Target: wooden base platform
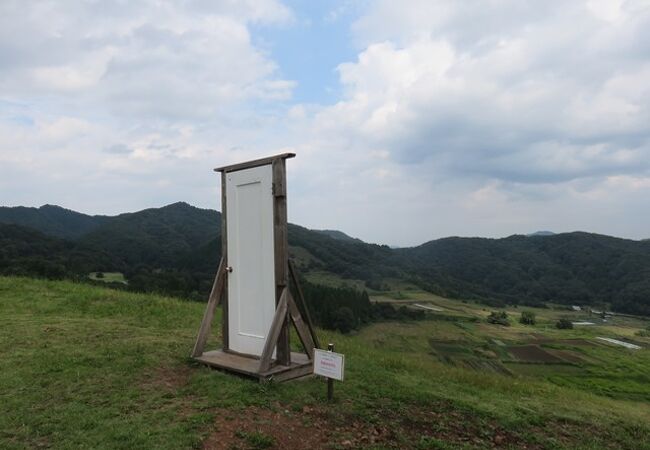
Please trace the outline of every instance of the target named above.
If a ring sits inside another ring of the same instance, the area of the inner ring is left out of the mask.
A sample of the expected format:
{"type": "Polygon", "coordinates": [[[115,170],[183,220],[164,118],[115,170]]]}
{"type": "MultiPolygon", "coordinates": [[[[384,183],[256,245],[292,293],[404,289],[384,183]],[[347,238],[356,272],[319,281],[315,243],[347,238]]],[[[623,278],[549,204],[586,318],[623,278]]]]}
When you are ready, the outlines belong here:
{"type": "Polygon", "coordinates": [[[283,381],[308,375],[313,374],[313,363],[306,354],[293,352],[291,354],[291,365],[288,366],[272,363],[270,369],[264,372],[259,372],[260,360],[254,358],[226,352],[222,350],[207,351],[194,359],[209,366],[219,369],[234,372],[257,379],[261,382],[266,381],[283,381]]]}

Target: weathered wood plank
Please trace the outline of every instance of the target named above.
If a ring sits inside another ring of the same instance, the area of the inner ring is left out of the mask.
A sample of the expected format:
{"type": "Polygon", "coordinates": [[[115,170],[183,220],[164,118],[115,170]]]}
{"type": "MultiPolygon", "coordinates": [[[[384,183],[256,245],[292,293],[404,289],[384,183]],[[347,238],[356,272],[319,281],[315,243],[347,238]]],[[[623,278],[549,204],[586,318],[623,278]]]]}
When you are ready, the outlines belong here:
{"type": "MultiPolygon", "coordinates": [[[[224,268],[228,266],[227,215],[227,199],[226,190],[227,176],[225,172],[223,172],[221,178],[221,193],[222,201],[221,232],[222,238],[221,247],[222,259],[224,262],[224,268]]],[[[225,350],[229,349],[229,340],[228,311],[229,306],[228,285],[228,276],[225,277],[222,301],[222,341],[223,349],[225,350]]]]}
{"type": "Polygon", "coordinates": [[[195,359],[196,360],[211,367],[237,373],[255,378],[261,381],[267,381],[270,377],[274,381],[282,381],[310,374],[313,372],[313,365],[306,355],[301,353],[292,353],[292,366],[287,366],[275,365],[265,372],[259,372],[259,361],[251,358],[234,353],[225,352],[221,350],[207,351],[195,359]]]}
{"type": "MultiPolygon", "coordinates": [[[[273,195],[273,206],[274,265],[276,289],[276,302],[279,302],[282,294],[288,284],[288,251],[287,218],[286,179],[286,164],[284,159],[275,159],[272,163],[273,195]]],[[[281,328],[277,344],[277,351],[276,358],[279,363],[283,365],[289,365],[290,361],[290,349],[289,322],[287,318],[281,328]]]]}
{"type": "Polygon", "coordinates": [[[283,371],[276,374],[271,375],[274,382],[281,382],[291,380],[297,378],[302,377],[313,374],[313,363],[303,365],[291,368],[290,370],[283,371]]]}
{"type": "Polygon", "coordinates": [[[200,356],[203,352],[206,343],[209,336],[216,308],[223,295],[225,276],[226,271],[224,259],[221,258],[217,272],[204,314],[197,338],[192,353],[192,357],[200,356]]]}
{"type": "Polygon", "coordinates": [[[214,171],[225,173],[230,172],[256,167],[273,163],[274,161],[279,159],[282,160],[295,157],[295,153],[285,153],[276,155],[244,162],[220,167],[214,169],[214,171]]]}
{"type": "Polygon", "coordinates": [[[273,164],[274,205],[274,238],[275,260],[275,276],[276,284],[283,287],[287,285],[288,279],[288,250],[287,217],[286,180],[285,160],[276,160],[273,164]]]}
{"type": "Polygon", "coordinates": [[[297,272],[291,260],[288,261],[289,272],[294,284],[300,305],[300,309],[303,314],[305,320],[313,341],[315,345],[315,348],[320,348],[319,340],[314,327],[302,290],[297,274],[297,272]]]}
{"type": "Polygon", "coordinates": [[[289,290],[288,293],[288,304],[289,314],[298,334],[300,340],[306,353],[309,357],[309,359],[313,359],[313,351],[315,344],[298,308],[289,290]]]}
{"type": "Polygon", "coordinates": [[[287,321],[288,302],[287,288],[286,287],[281,296],[269,331],[266,338],[259,364],[259,372],[265,372],[269,370],[271,363],[272,354],[274,349],[278,343],[279,336],[287,321]]]}

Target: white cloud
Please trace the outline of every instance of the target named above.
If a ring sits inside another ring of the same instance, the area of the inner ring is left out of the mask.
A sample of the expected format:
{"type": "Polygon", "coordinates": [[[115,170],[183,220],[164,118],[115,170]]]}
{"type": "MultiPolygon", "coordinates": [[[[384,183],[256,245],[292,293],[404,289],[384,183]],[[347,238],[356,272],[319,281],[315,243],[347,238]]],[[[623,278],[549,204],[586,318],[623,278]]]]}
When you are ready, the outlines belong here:
{"type": "Polygon", "coordinates": [[[285,22],[291,19],[291,14],[282,4],[269,0],[256,2],[195,2],[176,3],[142,2],[104,2],[90,3],[68,2],[3,2],[0,9],[0,94],[7,99],[17,98],[37,102],[48,96],[70,96],[69,101],[84,108],[105,109],[116,116],[137,116],[138,120],[205,117],[236,107],[241,100],[260,98],[286,98],[291,94],[292,82],[276,78],[276,64],[253,45],[247,25],[251,22],[285,22]]]}
{"type": "MultiPolygon", "coordinates": [[[[7,204],[55,203],[89,212],[113,213],[182,200],[202,206],[218,207],[218,183],[211,167],[277,152],[296,151],[299,157],[289,163],[291,189],[290,220],[313,227],[338,228],[365,239],[394,244],[413,244],[444,235],[503,235],[540,229],[583,229],[634,237],[647,237],[650,213],[650,7],[647,1],[521,1],[467,2],[418,0],[369,2],[351,29],[358,56],[337,66],[342,96],[332,105],[305,105],[292,102],[291,92],[300,80],[289,80],[253,34],[258,27],[290,27],[305,21],[277,1],[195,1],[164,3],[152,2],[1,2],[0,13],[0,202],[7,204]]],[[[357,13],[364,6],[342,2],[327,20],[338,20],[337,10],[357,13]]]]}
{"type": "Polygon", "coordinates": [[[230,156],[228,148],[243,147],[238,156],[245,158],[258,151],[252,144],[264,134],[255,130],[255,123],[264,128],[274,113],[263,113],[268,104],[289,99],[295,82],[279,77],[277,64],[251,41],[250,24],[258,26],[287,26],[294,20],[291,10],[275,0],[235,1],[191,1],[174,3],[105,1],[101,2],[55,1],[28,2],[8,1],[0,3],[0,156],[1,202],[5,204],[60,203],[83,211],[113,213],[180,200],[217,207],[214,193],[218,186],[211,168],[230,156]],[[205,184],[197,188],[197,179],[205,184]]]}
{"type": "Polygon", "coordinates": [[[478,234],[501,235],[543,228],[596,230],[595,217],[611,227],[609,233],[640,237],[650,223],[650,191],[641,183],[646,195],[629,196],[628,191],[610,181],[617,178],[646,179],[650,174],[650,50],[650,8],[647,2],[496,2],[412,1],[407,4],[379,0],[353,25],[360,49],[357,60],[338,66],[344,97],[339,102],[316,113],[311,133],[320,139],[310,143],[307,153],[317,164],[331,168],[332,177],[346,179],[345,192],[337,192],[339,205],[349,206],[335,219],[345,221],[347,229],[383,242],[401,234],[387,229],[385,223],[399,223],[399,216],[405,233],[419,236],[410,243],[445,234],[478,234]],[[614,221],[594,212],[603,206],[620,210],[626,205],[631,209],[614,221]],[[365,170],[393,174],[390,183],[364,176],[365,170]],[[353,192],[372,192],[364,202],[353,204],[353,192]],[[390,155],[388,161],[372,158],[377,151],[390,155]]]}

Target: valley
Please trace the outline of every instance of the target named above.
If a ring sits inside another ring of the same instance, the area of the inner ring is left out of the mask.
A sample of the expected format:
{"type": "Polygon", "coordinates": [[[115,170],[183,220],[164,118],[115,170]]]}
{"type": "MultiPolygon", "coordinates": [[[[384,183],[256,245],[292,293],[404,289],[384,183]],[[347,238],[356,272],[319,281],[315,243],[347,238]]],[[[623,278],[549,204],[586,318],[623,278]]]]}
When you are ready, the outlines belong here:
{"type": "MultiPolygon", "coordinates": [[[[623,313],[650,316],[650,241],[636,241],[582,232],[554,234],[516,235],[498,239],[450,237],[430,241],[416,247],[393,249],[385,245],[369,244],[332,230],[320,231],[289,224],[290,256],[306,279],[316,284],[338,287],[341,280],[359,290],[386,292],[393,290],[405,291],[408,287],[449,298],[473,300],[495,307],[510,305],[542,306],[546,304],[581,305],[623,313]]],[[[130,290],[141,292],[153,292],[204,301],[210,290],[221,252],[220,213],[180,202],[165,206],[112,216],[90,216],[50,205],[38,208],[0,207],[0,274],[37,276],[58,279],[67,278],[86,279],[89,272],[122,272],[130,290]]]]}

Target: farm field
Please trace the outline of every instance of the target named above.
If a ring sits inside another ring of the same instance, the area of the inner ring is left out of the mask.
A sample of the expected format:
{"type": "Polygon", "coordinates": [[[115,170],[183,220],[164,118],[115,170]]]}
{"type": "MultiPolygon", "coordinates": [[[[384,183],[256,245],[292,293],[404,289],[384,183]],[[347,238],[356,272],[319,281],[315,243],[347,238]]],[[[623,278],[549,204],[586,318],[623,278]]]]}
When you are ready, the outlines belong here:
{"type": "Polygon", "coordinates": [[[97,281],[101,281],[107,283],[115,282],[117,283],[128,284],[122,272],[101,272],[102,276],[98,276],[100,272],[92,272],[87,276],[92,280],[97,281]]]}
{"type": "MultiPolygon", "coordinates": [[[[516,323],[519,309],[507,309],[514,322],[510,328],[484,322],[490,310],[482,306],[413,293],[418,303],[433,302],[446,310],[429,314],[426,320],[405,323],[387,322],[369,325],[353,336],[318,330],[322,342],[335,342],[337,351],[346,354],[346,381],[336,384],[334,403],[325,402],[325,383],[316,377],[283,384],[260,384],[199,366],[188,357],[205,305],[160,296],[133,294],[89,285],[0,276],[0,448],[221,448],[228,449],[283,448],[415,448],[639,449],[650,447],[649,339],[634,336],[647,322],[632,318],[613,318],[609,324],[558,331],[553,324],[565,311],[536,309],[538,323],[532,327],[516,323]],[[635,341],[643,349],[633,350],[595,340],[595,336],[635,341]],[[546,361],[546,353],[562,361],[546,361]]],[[[217,331],[207,346],[218,347],[220,337],[217,331]]]]}
{"type": "MultiPolygon", "coordinates": [[[[418,334],[429,335],[430,352],[440,361],[451,366],[467,368],[482,372],[490,371],[515,378],[543,380],[559,386],[564,386],[615,399],[627,399],[650,402],[650,338],[638,335],[639,331],[647,329],[650,323],[649,319],[615,315],[603,320],[584,311],[573,311],[566,308],[550,308],[510,307],[505,309],[510,319],[510,326],[488,324],[485,319],[493,309],[476,303],[454,301],[420,291],[409,293],[411,300],[397,299],[392,301],[397,305],[430,305],[439,308],[444,312],[428,311],[428,320],[414,325],[420,328],[418,334]],[[591,320],[594,325],[565,330],[556,329],[555,324],[561,317],[576,321],[591,320]],[[518,321],[522,311],[530,311],[536,314],[536,325],[522,325],[518,321]],[[637,346],[641,349],[623,348],[620,342],[627,343],[628,347],[637,346]]],[[[391,301],[389,297],[381,296],[372,300],[385,302],[391,301]]]]}

